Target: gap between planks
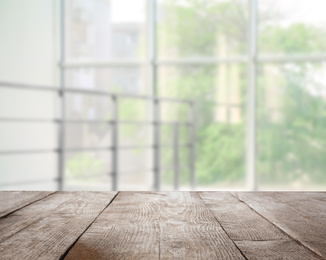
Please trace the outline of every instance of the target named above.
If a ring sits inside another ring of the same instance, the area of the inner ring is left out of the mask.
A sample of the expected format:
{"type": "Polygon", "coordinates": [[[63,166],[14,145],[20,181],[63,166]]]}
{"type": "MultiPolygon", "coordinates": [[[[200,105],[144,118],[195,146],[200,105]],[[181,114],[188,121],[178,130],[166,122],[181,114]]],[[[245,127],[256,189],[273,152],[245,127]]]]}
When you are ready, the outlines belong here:
{"type": "MultiPolygon", "coordinates": [[[[311,252],[315,255],[322,258],[322,259],[326,259],[322,254],[317,251],[317,252],[303,243],[298,239],[290,234],[283,228],[277,225],[277,224],[270,220],[254,208],[255,207],[250,206],[250,203],[247,203],[245,200],[241,199],[239,195],[244,192],[229,192],[232,196],[239,200],[239,202],[244,203],[244,204],[258,215],[270,223],[278,229],[292,240],[294,241],[301,246],[302,246],[307,250],[311,252]]],[[[263,241],[267,241],[265,240],[260,240],[263,241]]],[[[258,239],[257,241],[259,241],[258,239]]]]}
{"type": "Polygon", "coordinates": [[[207,207],[195,192],[121,192],[108,209],[107,208],[84,234],[68,254],[66,259],[96,259],[219,259],[246,259],[230,239],[207,207]]]}
{"type": "Polygon", "coordinates": [[[229,238],[233,243],[234,245],[239,251],[245,259],[248,259],[242,251],[230,236],[223,226],[212,211],[210,207],[208,207],[208,205],[206,203],[199,194],[198,192],[195,192],[196,194],[208,209],[211,213],[215,219],[220,225],[223,230],[229,238]]]}
{"type": "MultiPolygon", "coordinates": [[[[56,193],[57,191],[48,192],[44,192],[40,191],[39,194],[39,196],[35,195],[35,198],[33,198],[27,199],[26,203],[23,203],[19,205],[19,201],[18,203],[17,201],[18,205],[12,207],[12,209],[10,209],[10,208],[5,211],[0,213],[0,219],[3,218],[4,218],[11,214],[28,206],[34,203],[44,199],[56,193]],[[44,193],[44,195],[41,194],[44,193]]],[[[0,193],[11,193],[11,191],[3,191],[0,193]]],[[[29,191],[25,191],[22,193],[27,192],[25,193],[30,193],[29,191]]],[[[38,193],[35,191],[31,191],[36,193],[38,193]]]]}
{"type": "Polygon", "coordinates": [[[63,254],[59,259],[61,260],[64,259],[69,252],[74,246],[78,241],[80,238],[89,228],[97,219],[103,212],[105,210],[106,210],[115,199],[120,192],[119,190],[114,196],[112,199],[104,209],[100,212],[99,213],[94,219],[85,229],[77,238],[69,247],[63,254]]]}
{"type": "Polygon", "coordinates": [[[100,192],[58,192],[53,195],[28,206],[2,220],[2,225],[14,234],[12,235],[2,232],[3,241],[0,244],[0,255],[5,259],[10,256],[13,259],[59,259],[84,231],[95,218],[99,216],[100,212],[109,205],[113,198],[116,196],[117,192],[102,193],[100,192]],[[22,230],[19,226],[25,226],[22,230]],[[42,240],[42,236],[47,236],[43,239],[42,240]]]}

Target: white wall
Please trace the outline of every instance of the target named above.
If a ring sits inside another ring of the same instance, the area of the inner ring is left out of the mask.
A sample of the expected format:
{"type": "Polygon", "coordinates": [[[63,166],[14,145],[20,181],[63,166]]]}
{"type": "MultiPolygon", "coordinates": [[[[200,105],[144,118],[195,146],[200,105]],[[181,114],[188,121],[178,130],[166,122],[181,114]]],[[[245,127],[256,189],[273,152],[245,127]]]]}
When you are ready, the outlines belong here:
{"type": "MultiPolygon", "coordinates": [[[[0,81],[5,81],[56,86],[59,82],[59,71],[58,67],[59,47],[59,5],[60,1],[54,0],[0,0],[0,81]]],[[[58,95],[24,90],[0,88],[0,118],[55,118],[58,113],[58,95]]],[[[30,181],[44,179],[52,179],[56,176],[57,158],[56,154],[41,155],[35,154],[31,155],[0,155],[0,162],[0,189],[15,189],[19,186],[1,186],[5,183],[20,181],[30,181]]],[[[0,122],[0,150],[20,150],[28,148],[42,149],[53,148],[56,144],[56,125],[51,123],[42,125],[34,123],[16,123],[0,122]]],[[[49,187],[55,187],[53,182],[50,186],[41,183],[37,185],[33,184],[33,189],[49,189],[49,187]]],[[[28,185],[22,185],[18,189],[29,189],[28,185]]]]}

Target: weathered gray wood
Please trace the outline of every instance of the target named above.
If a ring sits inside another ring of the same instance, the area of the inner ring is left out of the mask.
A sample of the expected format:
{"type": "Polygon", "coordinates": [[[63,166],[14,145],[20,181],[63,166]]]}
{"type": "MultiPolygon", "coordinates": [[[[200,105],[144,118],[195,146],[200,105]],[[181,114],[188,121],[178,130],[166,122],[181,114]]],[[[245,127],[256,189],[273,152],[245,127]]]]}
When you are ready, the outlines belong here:
{"type": "Polygon", "coordinates": [[[0,243],[15,234],[24,229],[32,224],[40,221],[45,218],[49,215],[60,210],[62,204],[64,204],[70,201],[75,198],[76,194],[69,192],[57,192],[55,195],[51,195],[30,205],[10,214],[6,218],[0,219],[0,243]]]}
{"type": "Polygon", "coordinates": [[[237,245],[247,258],[251,260],[312,260],[322,260],[322,258],[311,251],[302,246],[299,248],[297,242],[293,241],[273,240],[275,241],[237,241],[237,245]]]}
{"type": "Polygon", "coordinates": [[[27,192],[29,200],[23,196],[24,192],[4,192],[6,198],[0,196],[0,212],[6,212],[0,220],[0,259],[59,259],[67,252],[66,259],[235,259],[321,259],[325,259],[326,215],[326,193],[278,192],[158,192],[121,192],[111,204],[107,207],[116,193],[104,192],[73,192],[39,193],[27,192]]]}
{"type": "Polygon", "coordinates": [[[216,220],[211,212],[195,192],[173,192],[165,193],[166,197],[162,202],[160,206],[161,223],[160,226],[161,237],[160,248],[160,255],[161,259],[245,259],[241,253],[216,220]]]}
{"type": "Polygon", "coordinates": [[[200,192],[199,195],[231,238],[241,250],[248,259],[321,259],[321,258],[302,245],[295,241],[269,221],[258,214],[247,205],[241,201],[229,192],[200,192]]]}
{"type": "Polygon", "coordinates": [[[5,238],[0,244],[0,259],[59,259],[97,217],[107,206],[117,193],[113,192],[58,192],[38,202],[15,212],[6,218],[0,219],[4,227],[8,222],[13,231],[11,236],[5,238]]]}
{"type": "Polygon", "coordinates": [[[205,205],[196,193],[182,192],[173,193],[129,192],[121,192],[114,201],[96,220],[71,249],[65,259],[245,259],[205,205]]]}
{"type": "MultiPolygon", "coordinates": [[[[247,192],[245,193],[235,193],[239,198],[256,211],[285,232],[291,237],[298,241],[315,253],[325,258],[326,258],[326,220],[325,216],[326,212],[326,204],[324,200],[320,199],[317,200],[309,198],[309,193],[292,194],[289,192],[262,192],[258,193],[252,192],[247,192]],[[304,204],[301,200],[305,200],[304,204]]],[[[325,195],[319,194],[322,198],[325,195]]]]}
{"type": "Polygon", "coordinates": [[[45,197],[53,193],[54,192],[44,191],[0,191],[0,217],[6,216],[7,215],[14,211],[32,203],[45,197]]]}
{"type": "Polygon", "coordinates": [[[232,240],[236,241],[240,240],[252,240],[250,241],[259,240],[289,240],[290,238],[282,231],[270,222],[261,216],[229,192],[199,192],[199,195],[228,234],[232,240]]]}
{"type": "Polygon", "coordinates": [[[65,259],[133,259],[159,259],[159,222],[158,205],[161,200],[161,195],[148,192],[120,192],[115,199],[110,205],[96,220],[77,242],[67,255],[65,259]]]}

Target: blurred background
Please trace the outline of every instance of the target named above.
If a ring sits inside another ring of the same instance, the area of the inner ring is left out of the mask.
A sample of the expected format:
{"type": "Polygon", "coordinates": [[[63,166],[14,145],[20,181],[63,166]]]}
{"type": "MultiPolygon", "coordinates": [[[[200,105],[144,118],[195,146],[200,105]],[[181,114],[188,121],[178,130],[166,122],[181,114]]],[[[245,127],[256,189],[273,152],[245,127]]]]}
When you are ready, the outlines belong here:
{"type": "Polygon", "coordinates": [[[81,0],[57,1],[53,0],[0,0],[0,190],[7,190],[206,190],[324,190],[326,185],[326,2],[318,0],[81,0]]]}

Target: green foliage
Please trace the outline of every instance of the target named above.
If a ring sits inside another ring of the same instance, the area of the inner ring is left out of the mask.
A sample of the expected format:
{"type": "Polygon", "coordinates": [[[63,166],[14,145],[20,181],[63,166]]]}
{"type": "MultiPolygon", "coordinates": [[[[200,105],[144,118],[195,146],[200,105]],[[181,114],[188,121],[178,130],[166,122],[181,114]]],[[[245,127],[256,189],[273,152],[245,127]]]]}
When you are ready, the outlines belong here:
{"type": "Polygon", "coordinates": [[[84,181],[85,180],[90,180],[88,181],[96,180],[101,173],[104,169],[104,164],[102,160],[96,159],[93,155],[86,153],[77,153],[69,159],[66,165],[66,171],[65,173],[66,177],[71,178],[77,178],[84,181]]]}
{"type": "Polygon", "coordinates": [[[198,153],[197,158],[198,162],[197,167],[198,178],[197,179],[199,184],[206,184],[220,182],[237,182],[243,180],[244,150],[244,128],[243,124],[232,125],[228,124],[214,124],[212,123],[199,132],[199,141],[197,144],[198,153]]]}
{"type": "MultiPolygon", "coordinates": [[[[264,74],[260,74],[258,81],[259,88],[257,114],[258,114],[257,145],[258,150],[257,169],[260,181],[266,183],[288,183],[303,180],[307,180],[313,183],[325,182],[326,155],[326,105],[325,98],[320,93],[316,95],[312,89],[319,85],[314,79],[319,70],[323,69],[320,64],[310,64],[292,63],[291,65],[285,64],[278,64],[276,68],[283,72],[279,80],[274,82],[281,88],[281,93],[276,97],[265,95],[267,82],[264,74]],[[275,121],[270,117],[273,113],[266,105],[268,98],[280,98],[281,106],[277,112],[281,119],[275,121]]],[[[218,182],[234,182],[243,180],[245,168],[245,121],[244,108],[242,112],[243,120],[239,123],[218,123],[213,120],[217,108],[212,102],[216,93],[218,78],[216,67],[207,65],[195,66],[183,66],[176,67],[165,85],[160,87],[173,96],[197,100],[197,131],[196,142],[197,156],[196,161],[197,183],[202,184],[212,184],[218,182]]],[[[246,49],[248,16],[243,5],[247,1],[172,0],[165,1],[162,8],[166,10],[166,21],[159,29],[159,36],[165,39],[166,49],[179,57],[204,56],[217,56],[216,49],[219,43],[217,39],[219,35],[223,35],[228,45],[227,55],[239,54],[245,53],[246,49]]],[[[326,31],[309,24],[297,23],[286,26],[275,26],[261,24],[263,29],[259,33],[259,50],[264,53],[295,54],[318,53],[326,50],[326,31]]],[[[243,92],[246,88],[246,69],[242,66],[240,74],[241,79],[239,83],[243,92]]],[[[186,118],[187,114],[179,111],[179,118],[186,118]]],[[[168,181],[172,181],[172,171],[167,176],[168,181]]],[[[188,176],[189,172],[183,173],[188,176]]]]}
{"type": "MultiPolygon", "coordinates": [[[[246,4],[245,1],[240,1],[235,5],[227,1],[195,0],[169,0],[163,2],[161,7],[166,15],[165,22],[159,28],[158,32],[161,38],[165,38],[168,48],[176,48],[179,57],[200,56],[209,56],[214,55],[217,50],[217,36],[222,33],[227,38],[229,54],[234,54],[243,53],[246,49],[246,42],[247,34],[246,19],[247,14],[243,11],[246,4]]],[[[159,40],[159,49],[164,48],[160,44],[159,40]]]]}
{"type": "Polygon", "coordinates": [[[298,23],[287,27],[269,26],[263,30],[259,38],[259,48],[265,53],[278,53],[295,54],[314,53],[314,52],[318,53],[325,50],[326,44],[325,45],[326,37],[326,31],[306,24],[298,23]]]}
{"type": "MultiPolygon", "coordinates": [[[[259,105],[259,122],[260,120],[258,141],[259,145],[259,155],[258,162],[259,176],[262,182],[267,183],[294,182],[303,178],[312,183],[325,182],[324,170],[326,166],[325,153],[326,155],[326,143],[325,139],[326,133],[326,104],[325,100],[322,96],[312,94],[310,89],[305,84],[309,78],[313,81],[308,72],[312,69],[309,64],[296,64],[290,67],[282,65],[283,72],[282,77],[284,78],[282,87],[283,91],[282,98],[282,117],[280,122],[273,122],[269,117],[270,113],[265,109],[263,105],[259,105]]],[[[318,64],[312,68],[314,72],[318,71],[318,64]]],[[[260,92],[263,92],[263,79],[261,79],[262,86],[260,92]]]]}

